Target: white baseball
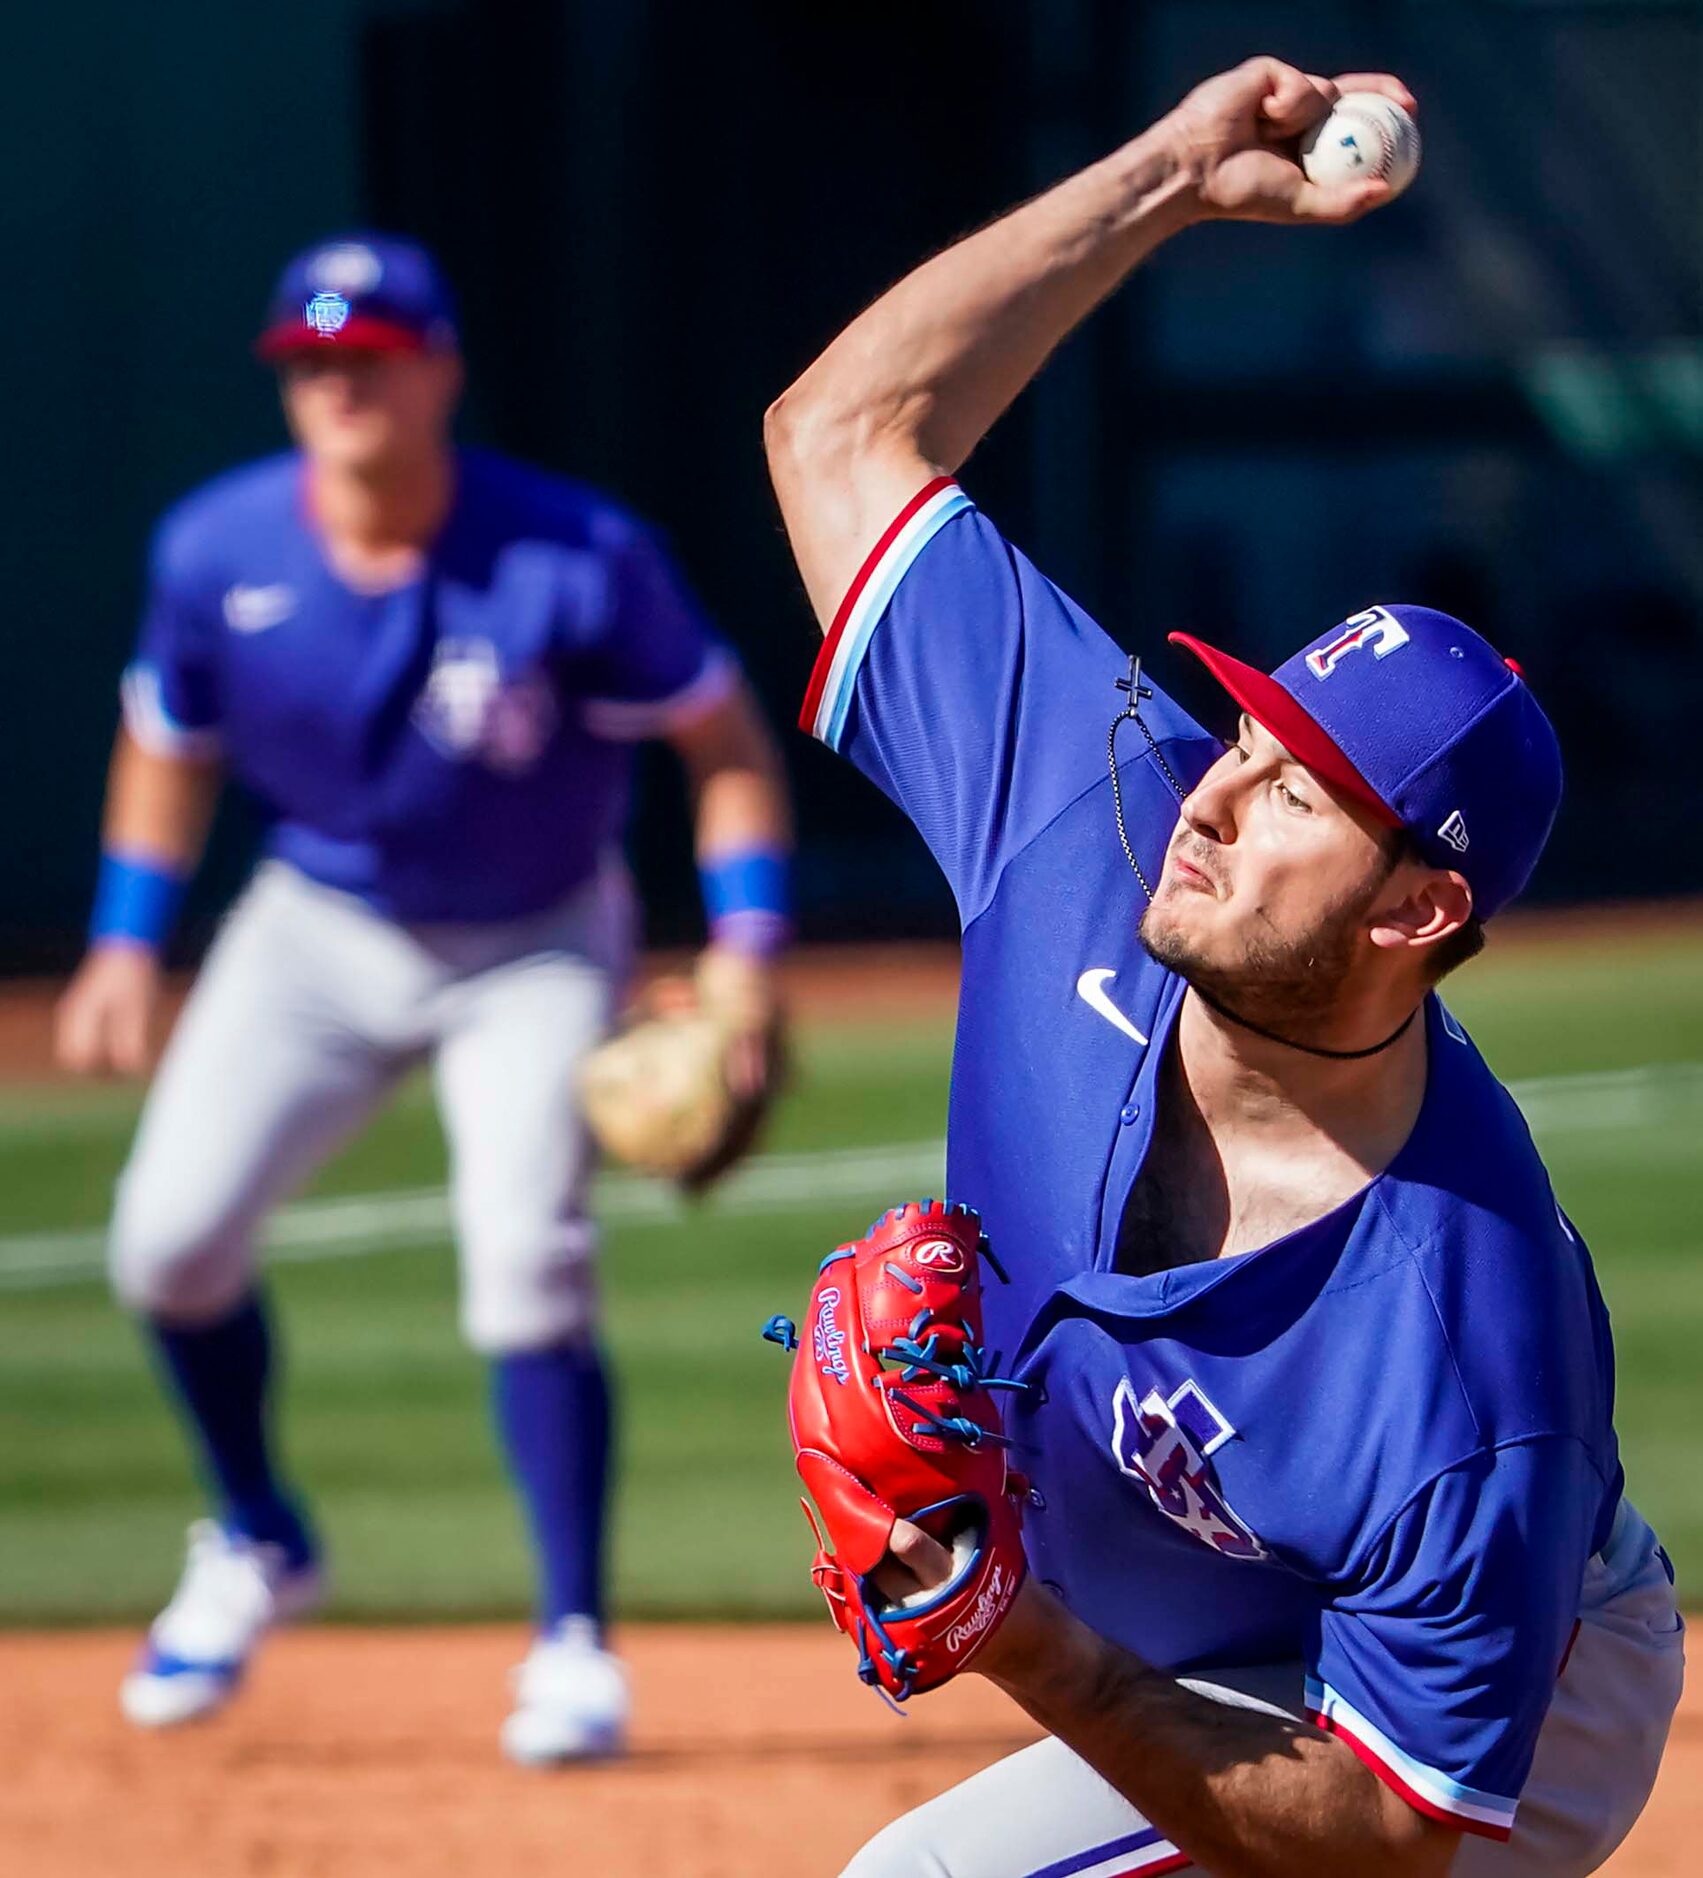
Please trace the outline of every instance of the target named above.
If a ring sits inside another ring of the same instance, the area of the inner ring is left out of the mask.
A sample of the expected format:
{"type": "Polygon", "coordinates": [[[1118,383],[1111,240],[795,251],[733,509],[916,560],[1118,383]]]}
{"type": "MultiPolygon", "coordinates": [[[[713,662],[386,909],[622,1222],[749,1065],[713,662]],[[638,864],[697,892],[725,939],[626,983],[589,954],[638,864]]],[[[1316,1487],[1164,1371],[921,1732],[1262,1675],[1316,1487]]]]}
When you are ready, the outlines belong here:
{"type": "Polygon", "coordinates": [[[1301,146],[1302,165],[1307,178],[1317,184],[1334,184],[1375,179],[1388,181],[1393,195],[1405,189],[1419,168],[1421,137],[1413,117],[1395,101],[1375,92],[1354,92],[1343,95],[1326,118],[1304,137],[1301,146]]]}

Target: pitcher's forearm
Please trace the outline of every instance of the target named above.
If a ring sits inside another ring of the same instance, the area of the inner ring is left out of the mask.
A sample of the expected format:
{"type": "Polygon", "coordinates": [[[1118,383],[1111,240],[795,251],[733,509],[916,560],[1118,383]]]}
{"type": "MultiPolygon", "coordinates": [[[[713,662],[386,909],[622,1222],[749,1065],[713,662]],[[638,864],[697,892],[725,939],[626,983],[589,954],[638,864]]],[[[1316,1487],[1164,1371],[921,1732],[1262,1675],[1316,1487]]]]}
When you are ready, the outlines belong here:
{"type": "Polygon", "coordinates": [[[769,411],[766,429],[771,471],[806,582],[819,611],[835,605],[869,541],[931,473],[954,472],[1063,339],[1161,242],[1195,215],[1194,181],[1179,142],[1161,125],[943,252],[912,272],[858,317],[769,411]]]}
{"type": "Polygon", "coordinates": [[[1154,130],[939,254],[908,275],[853,322],[779,402],[782,420],[795,405],[814,409],[814,424],[854,422],[869,444],[908,447],[940,470],[954,472],[1063,338],[1155,247],[1188,221],[1189,182],[1161,131],[1154,130]]]}
{"type": "Polygon", "coordinates": [[[1397,1878],[1435,1878],[1447,1869],[1459,1840],[1454,1831],[1423,1818],[1366,1769],[1346,1746],[1303,1721],[1202,1696],[1091,1631],[1046,1595],[1028,1589],[1013,1613],[1011,1632],[995,1634],[983,1670],[1039,1723],[1083,1758],[1177,1846],[1223,1878],[1350,1878],[1371,1870],[1397,1878]]]}
{"type": "MultiPolygon", "coordinates": [[[[857,318],[767,414],[766,439],[771,471],[795,555],[815,609],[825,627],[880,533],[935,473],[954,473],[1058,343],[1163,240],[1195,220],[1224,218],[1296,225],[1343,225],[1391,198],[1386,181],[1313,183],[1299,164],[1301,139],[1327,116],[1342,84],[1260,55],[1200,84],[1144,134],[916,269],[857,318]]],[[[1413,109],[1412,93],[1390,74],[1358,74],[1346,81],[1413,109]]]]}

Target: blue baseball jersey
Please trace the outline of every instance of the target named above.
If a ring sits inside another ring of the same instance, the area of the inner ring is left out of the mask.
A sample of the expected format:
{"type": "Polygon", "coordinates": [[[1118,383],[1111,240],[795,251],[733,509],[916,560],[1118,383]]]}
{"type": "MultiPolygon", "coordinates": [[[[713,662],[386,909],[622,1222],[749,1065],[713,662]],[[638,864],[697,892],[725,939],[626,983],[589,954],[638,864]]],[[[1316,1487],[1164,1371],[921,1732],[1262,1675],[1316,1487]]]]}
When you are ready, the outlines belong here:
{"type": "MultiPolygon", "coordinates": [[[[980,1209],[1011,1281],[986,1287],[988,1338],[1038,1391],[1009,1413],[1019,1468],[1035,1483],[1025,1535],[1033,1569],[1093,1628],[1175,1673],[1302,1659],[1313,1712],[1418,1808],[1489,1836],[1506,1836],[1578,1614],[1586,1559],[1602,1551],[1628,1575],[1648,1564],[1655,1541],[1620,1496],[1608,1323],[1584,1245],[1562,1214],[1520,1113],[1438,998],[1426,1004],[1429,1082],[1417,1126],[1389,1169],[1326,1218],[1257,1252],[1135,1276],[1117,1266],[1119,1225],[1151,1138],[1160,1067],[1186,988],[1138,943],[1144,900],[1118,840],[1106,754],[1127,658],[946,480],[923,491],[876,546],[834,623],[806,697],[805,725],[863,769],[916,823],[953,887],[963,927],[963,979],[951,1092],[948,1191],[980,1209]]],[[[1183,788],[1197,780],[1222,747],[1159,690],[1141,708],[1158,753],[1130,726],[1118,744],[1127,828],[1147,878],[1157,879],[1183,788]]]]}
{"type": "Polygon", "coordinates": [[[663,732],[717,702],[736,672],[655,536],[609,500],[579,485],[487,452],[460,452],[454,503],[417,579],[382,593],[359,592],[331,568],[308,510],[302,459],[289,453],[233,471],[194,493],[168,514],[156,532],[140,645],[123,683],[126,725],[147,749],[218,755],[270,814],[269,852],[399,921],[498,921],[543,910],[587,878],[624,828],[634,740],[663,732]]]}

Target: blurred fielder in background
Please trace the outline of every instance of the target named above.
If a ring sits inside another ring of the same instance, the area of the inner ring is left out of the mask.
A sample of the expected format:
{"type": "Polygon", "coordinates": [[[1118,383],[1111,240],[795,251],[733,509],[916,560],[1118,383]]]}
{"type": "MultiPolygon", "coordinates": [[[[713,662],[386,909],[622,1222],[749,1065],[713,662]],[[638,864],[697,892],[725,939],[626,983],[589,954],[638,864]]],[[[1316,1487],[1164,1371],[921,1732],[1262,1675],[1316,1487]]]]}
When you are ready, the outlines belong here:
{"type": "Polygon", "coordinates": [[[633,908],[619,852],[635,741],[664,736],[688,769],[711,935],[698,983],[730,1011],[729,1074],[760,1096],[775,1017],[771,962],[788,935],[788,813],[774,749],[738,671],[649,530],[594,491],[450,441],[463,375],[451,297],[431,256],[394,238],[360,236],[315,247],[284,269],[258,351],[277,366],[295,449],[221,477],[172,510],[158,530],[138,654],[125,676],[89,953],[59,1010],[58,1049],[73,1070],[143,1071],[161,992],[160,955],[227,770],[272,813],[263,864],[223,928],[158,1070],[116,1198],[110,1253],[118,1296],[142,1317],[214,1488],[218,1517],[192,1526],[186,1569],[121,1692],[125,1713],[146,1726],[184,1722],[223,1704],[268,1625],[310,1609],[324,1587],[321,1542],[268,1446],[271,1335],[256,1276],[255,1241],[265,1215],[427,1060],[451,1151],[465,1336],[491,1359],[496,1419],[538,1551],[540,1624],[502,1740],[516,1760],[549,1762],[617,1751],[625,1735],[626,1680],[603,1644],[602,1552],[610,1430],[576,1078],[609,1022],[631,955],[633,908]]]}

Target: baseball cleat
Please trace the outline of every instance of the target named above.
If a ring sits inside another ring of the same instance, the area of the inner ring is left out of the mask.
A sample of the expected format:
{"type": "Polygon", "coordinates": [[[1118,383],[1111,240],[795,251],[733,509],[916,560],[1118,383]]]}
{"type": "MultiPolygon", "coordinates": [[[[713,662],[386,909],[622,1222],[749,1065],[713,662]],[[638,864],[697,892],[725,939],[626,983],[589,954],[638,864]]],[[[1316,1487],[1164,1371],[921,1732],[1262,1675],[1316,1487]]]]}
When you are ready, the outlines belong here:
{"type": "Polygon", "coordinates": [[[120,1706],[129,1720],[142,1727],[170,1727],[212,1714],[233,1695],[250,1655],[268,1628],[308,1612],[323,1595],[324,1576],[317,1560],[291,1567],[277,1546],[257,1544],[209,1519],[190,1526],[186,1564],[173,1597],[151,1627],[139,1662],[120,1686],[120,1706]]]}
{"type": "Polygon", "coordinates": [[[616,1756],[624,1751],[630,1702],[626,1673],[615,1656],[598,1645],[596,1628],[588,1618],[572,1616],[536,1640],[524,1662],[514,1671],[515,1707],[502,1726],[501,1745],[509,1759],[526,1766],[544,1766],[616,1756]]]}

